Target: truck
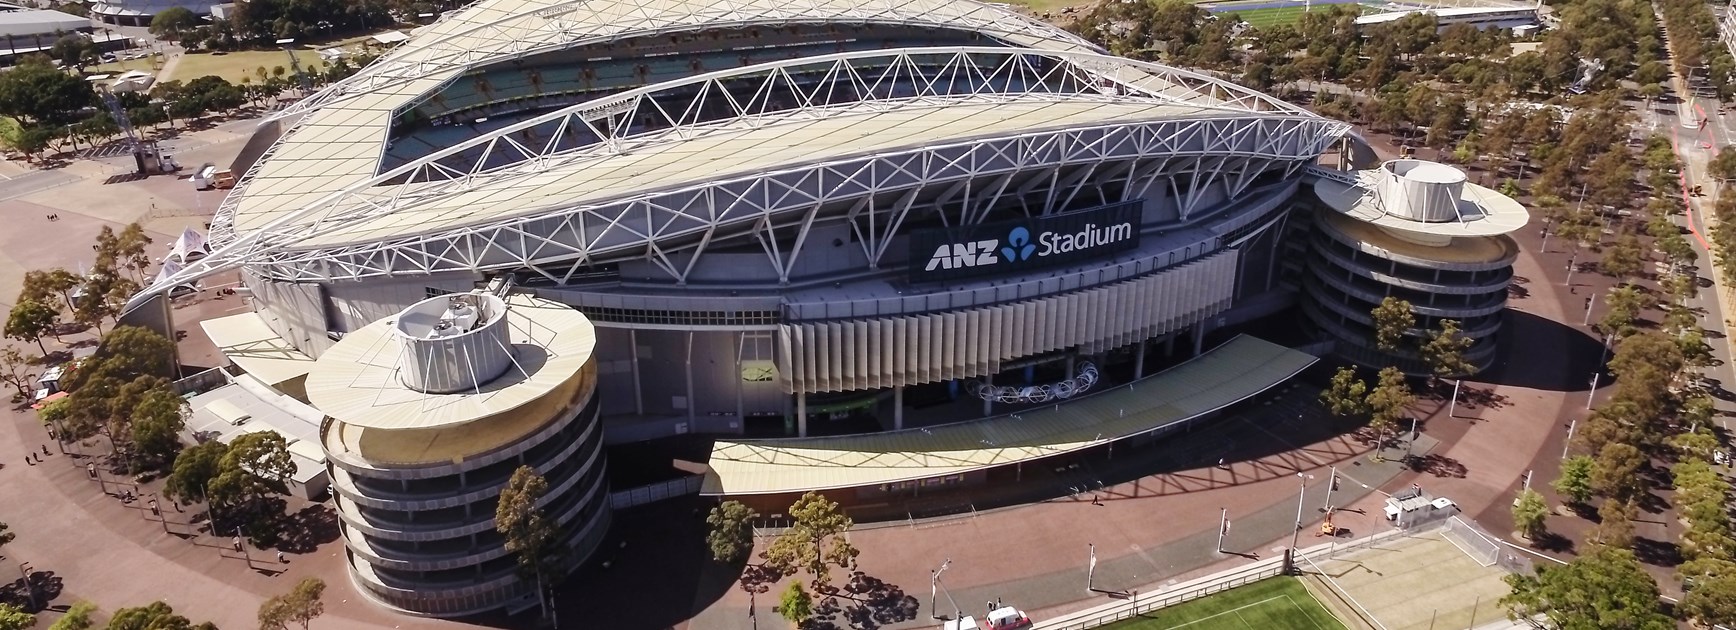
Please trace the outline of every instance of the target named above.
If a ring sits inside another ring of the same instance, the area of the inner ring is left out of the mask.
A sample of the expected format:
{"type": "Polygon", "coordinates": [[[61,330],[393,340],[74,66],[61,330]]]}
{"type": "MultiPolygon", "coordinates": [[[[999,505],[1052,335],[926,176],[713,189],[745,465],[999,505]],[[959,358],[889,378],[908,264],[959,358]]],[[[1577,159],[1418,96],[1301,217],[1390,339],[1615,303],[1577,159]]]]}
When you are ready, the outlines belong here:
{"type": "Polygon", "coordinates": [[[192,176],[192,182],[196,190],[225,189],[233,188],[237,180],[230,169],[220,169],[212,163],[205,163],[196,170],[192,176]]]}

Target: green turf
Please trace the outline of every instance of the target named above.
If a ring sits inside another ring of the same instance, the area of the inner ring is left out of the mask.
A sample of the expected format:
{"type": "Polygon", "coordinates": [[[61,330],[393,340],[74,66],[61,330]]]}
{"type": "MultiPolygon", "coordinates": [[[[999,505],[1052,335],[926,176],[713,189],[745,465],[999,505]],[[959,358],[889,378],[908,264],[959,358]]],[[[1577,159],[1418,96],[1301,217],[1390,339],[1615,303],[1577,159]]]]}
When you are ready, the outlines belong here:
{"type": "Polygon", "coordinates": [[[1236,11],[1240,18],[1252,27],[1257,29],[1270,27],[1282,24],[1289,24],[1298,21],[1309,9],[1304,6],[1294,6],[1290,7],[1276,7],[1236,11]]]}
{"type": "Polygon", "coordinates": [[[1160,609],[1139,617],[1104,626],[1110,630],[1169,630],[1177,628],[1188,630],[1346,630],[1344,626],[1310,595],[1299,579],[1291,577],[1276,577],[1175,606],[1160,609]]]}

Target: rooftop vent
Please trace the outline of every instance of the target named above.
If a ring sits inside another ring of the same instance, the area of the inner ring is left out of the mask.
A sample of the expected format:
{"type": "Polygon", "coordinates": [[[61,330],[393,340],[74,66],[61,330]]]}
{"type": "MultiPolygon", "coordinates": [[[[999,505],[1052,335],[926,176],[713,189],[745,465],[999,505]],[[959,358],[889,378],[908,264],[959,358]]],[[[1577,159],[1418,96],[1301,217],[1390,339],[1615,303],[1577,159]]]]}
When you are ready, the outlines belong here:
{"type": "Polygon", "coordinates": [[[433,297],[410,306],[398,315],[394,328],[401,344],[400,380],[410,388],[431,393],[452,393],[475,389],[503,374],[512,363],[505,315],[508,307],[500,297],[482,293],[466,293],[433,297]]]}

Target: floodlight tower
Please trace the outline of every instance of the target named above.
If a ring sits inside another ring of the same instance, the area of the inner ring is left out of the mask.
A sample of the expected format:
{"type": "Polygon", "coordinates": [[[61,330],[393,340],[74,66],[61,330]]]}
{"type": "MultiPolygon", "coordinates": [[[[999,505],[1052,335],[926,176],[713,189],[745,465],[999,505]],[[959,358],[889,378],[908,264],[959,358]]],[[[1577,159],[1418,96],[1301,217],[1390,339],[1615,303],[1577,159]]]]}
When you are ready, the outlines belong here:
{"type": "Polygon", "coordinates": [[[297,41],[293,38],[278,39],[276,43],[284,49],[289,58],[291,69],[299,80],[299,84],[303,97],[311,92],[311,83],[309,77],[304,73],[300,67],[298,58],[291,47],[297,41]]]}

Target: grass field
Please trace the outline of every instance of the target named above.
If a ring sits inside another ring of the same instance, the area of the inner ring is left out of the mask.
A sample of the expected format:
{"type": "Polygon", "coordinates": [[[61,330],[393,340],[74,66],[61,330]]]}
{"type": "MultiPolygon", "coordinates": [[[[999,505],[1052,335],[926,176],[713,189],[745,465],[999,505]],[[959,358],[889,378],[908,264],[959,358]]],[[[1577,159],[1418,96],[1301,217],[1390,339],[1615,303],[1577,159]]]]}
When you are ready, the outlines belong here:
{"type": "Polygon", "coordinates": [[[1299,579],[1291,577],[1278,577],[1265,580],[1179,605],[1158,610],[1138,618],[1127,620],[1106,626],[1110,630],[1169,630],[1183,628],[1190,630],[1346,630],[1344,626],[1310,595],[1299,579]]]}
{"type": "MultiPolygon", "coordinates": [[[[281,50],[264,51],[245,51],[216,54],[204,52],[185,54],[173,67],[173,76],[158,77],[160,81],[179,80],[185,81],[202,76],[215,75],[238,84],[243,77],[256,76],[255,69],[263,66],[269,73],[275,66],[283,66],[287,72],[289,65],[288,55],[281,50]]],[[[303,68],[311,70],[323,67],[324,63],[315,50],[296,50],[296,56],[303,68]]]]}
{"type": "Polygon", "coordinates": [[[1276,25],[1293,23],[1299,20],[1309,9],[1304,6],[1294,6],[1290,7],[1276,7],[1237,11],[1240,18],[1254,28],[1258,29],[1271,27],[1276,25]]]}

